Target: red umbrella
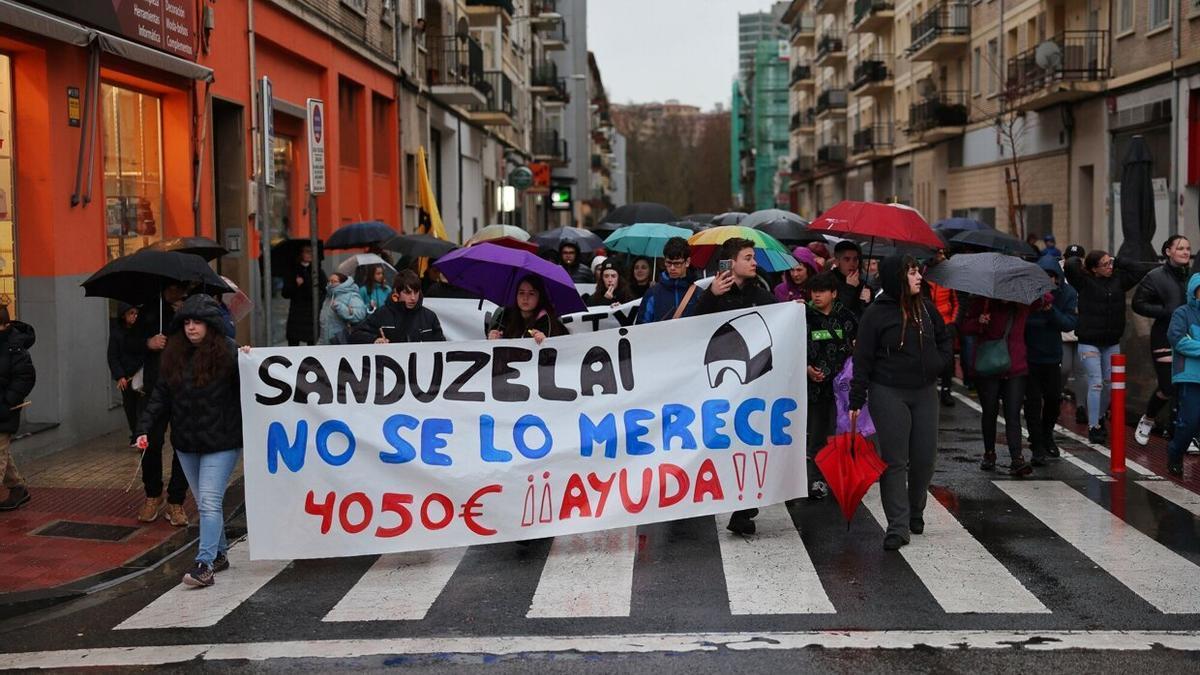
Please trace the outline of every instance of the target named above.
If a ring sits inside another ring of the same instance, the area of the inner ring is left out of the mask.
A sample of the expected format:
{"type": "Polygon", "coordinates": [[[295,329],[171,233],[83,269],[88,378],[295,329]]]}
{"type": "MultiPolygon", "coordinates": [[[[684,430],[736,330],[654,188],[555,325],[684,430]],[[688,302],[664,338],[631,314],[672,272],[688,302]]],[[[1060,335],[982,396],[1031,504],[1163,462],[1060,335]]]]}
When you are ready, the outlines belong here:
{"type": "Polygon", "coordinates": [[[887,466],[876,453],[873,444],[856,432],[837,435],[817,454],[814,461],[823,474],[826,482],[840,506],[848,524],[866,492],[879,478],[887,466]]]}
{"type": "Polygon", "coordinates": [[[809,230],[838,235],[865,238],[887,239],[895,242],[917,244],[935,249],[946,246],[919,213],[910,207],[900,204],[885,204],[873,202],[859,202],[846,200],[839,203],[826,211],[808,226],[809,230]]]}

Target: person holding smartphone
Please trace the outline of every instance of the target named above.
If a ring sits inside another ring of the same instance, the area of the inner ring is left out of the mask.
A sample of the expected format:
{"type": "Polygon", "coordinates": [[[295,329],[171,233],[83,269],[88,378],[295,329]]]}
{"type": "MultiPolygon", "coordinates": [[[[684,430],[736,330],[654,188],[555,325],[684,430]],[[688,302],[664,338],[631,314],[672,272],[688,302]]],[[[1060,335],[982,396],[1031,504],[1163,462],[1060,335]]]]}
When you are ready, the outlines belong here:
{"type": "MultiPolygon", "coordinates": [[[[778,302],[774,294],[756,282],[757,268],[753,241],[741,238],[732,238],[723,243],[719,251],[718,274],[702,295],[695,314],[701,315],[773,304],[778,302]]],[[[752,534],[757,530],[753,519],[758,513],[757,508],[734,511],[726,528],[735,534],[746,535],[752,534]]]]}
{"type": "Polygon", "coordinates": [[[357,344],[378,344],[445,341],[445,336],[436,313],[422,305],[421,280],[414,271],[406,269],[397,273],[393,281],[392,292],[386,304],[370,315],[354,329],[351,335],[351,342],[357,344]]]}

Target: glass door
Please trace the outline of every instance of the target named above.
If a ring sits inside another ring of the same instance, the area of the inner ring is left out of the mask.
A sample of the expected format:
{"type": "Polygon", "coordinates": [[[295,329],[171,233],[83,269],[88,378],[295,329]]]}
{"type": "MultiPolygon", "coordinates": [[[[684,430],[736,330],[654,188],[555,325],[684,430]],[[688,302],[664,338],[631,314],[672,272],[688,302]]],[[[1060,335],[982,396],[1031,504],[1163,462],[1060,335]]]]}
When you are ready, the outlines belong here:
{"type": "Polygon", "coordinates": [[[104,186],[108,260],[135,252],[160,240],[163,225],[162,214],[163,203],[161,103],[158,97],[103,82],[101,88],[101,110],[104,186]]]}
{"type": "Polygon", "coordinates": [[[11,64],[8,56],[0,54],[0,304],[7,306],[11,318],[17,319],[16,295],[15,218],[13,135],[11,64]]]}

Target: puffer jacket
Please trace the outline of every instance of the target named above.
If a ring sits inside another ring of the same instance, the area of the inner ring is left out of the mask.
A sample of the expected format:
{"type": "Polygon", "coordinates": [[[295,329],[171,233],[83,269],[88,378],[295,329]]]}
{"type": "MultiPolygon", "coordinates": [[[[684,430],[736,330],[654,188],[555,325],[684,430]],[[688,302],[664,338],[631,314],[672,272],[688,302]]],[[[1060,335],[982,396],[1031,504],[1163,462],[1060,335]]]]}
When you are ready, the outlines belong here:
{"type": "Polygon", "coordinates": [[[1132,304],[1133,311],[1141,316],[1154,319],[1150,335],[1151,349],[1168,349],[1167,330],[1175,310],[1186,303],[1187,299],[1185,288],[1188,282],[1189,270],[1185,267],[1177,266],[1167,262],[1146,274],[1136,288],[1133,295],[1132,304]]]}
{"type": "MultiPolygon", "coordinates": [[[[694,278],[690,274],[681,279],[672,279],[666,272],[662,272],[658,282],[651,287],[643,297],[638,312],[637,323],[642,324],[656,322],[672,318],[680,303],[694,282],[694,278]]],[[[697,287],[680,317],[692,316],[703,290],[697,287]]]]}
{"type": "Polygon", "coordinates": [[[1125,330],[1126,320],[1126,293],[1137,285],[1141,277],[1136,268],[1120,259],[1115,259],[1113,275],[1107,278],[1094,275],[1084,270],[1082,258],[1071,258],[1064,264],[1064,272],[1069,282],[1078,292],[1079,319],[1076,331],[1079,343],[1100,347],[1118,345],[1125,330]]]}
{"type": "Polygon", "coordinates": [[[208,324],[209,330],[217,332],[228,355],[227,367],[216,377],[202,386],[195,385],[190,358],[177,382],[166,372],[161,372],[139,421],[137,436],[144,435],[165,417],[169,419],[171,443],[176,451],[190,453],[209,453],[241,448],[243,444],[240,399],[240,385],[236,343],[222,334],[223,320],[218,302],[206,295],[195,295],[186,300],[172,322],[173,332],[180,330],[184,319],[199,319],[208,324]]]}
{"type": "Polygon", "coordinates": [[[1167,332],[1169,343],[1173,349],[1172,382],[1178,384],[1183,383],[1200,384],[1200,300],[1196,296],[1200,288],[1200,273],[1191,275],[1187,288],[1187,302],[1173,313],[1167,332]]]}
{"type": "Polygon", "coordinates": [[[19,321],[12,321],[8,330],[0,332],[0,390],[3,398],[0,413],[0,433],[13,434],[17,432],[20,420],[20,409],[12,409],[23,403],[36,383],[36,372],[28,350],[35,342],[36,338],[33,326],[19,321]]]}
{"type": "Polygon", "coordinates": [[[1058,280],[1058,287],[1051,293],[1052,301],[1043,309],[1032,311],[1026,321],[1025,338],[1027,359],[1030,364],[1045,365],[1061,364],[1063,358],[1062,333],[1073,331],[1078,321],[1078,297],[1075,289],[1065,283],[1061,265],[1053,257],[1042,255],[1037,263],[1042,269],[1054,274],[1058,280]]]}
{"type": "Polygon", "coordinates": [[[341,335],[346,328],[356,325],[365,319],[367,315],[367,308],[363,301],[356,283],[349,278],[329,290],[329,297],[322,309],[320,317],[321,337],[320,344],[334,344],[335,337],[341,335]]]}

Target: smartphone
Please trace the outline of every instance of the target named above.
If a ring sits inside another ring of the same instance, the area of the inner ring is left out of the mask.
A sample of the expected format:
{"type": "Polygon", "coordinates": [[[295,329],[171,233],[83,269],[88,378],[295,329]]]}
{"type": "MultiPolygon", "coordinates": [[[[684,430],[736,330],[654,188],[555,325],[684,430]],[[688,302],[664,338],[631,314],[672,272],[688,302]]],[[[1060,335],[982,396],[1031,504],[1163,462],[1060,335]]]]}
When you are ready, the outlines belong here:
{"type": "Polygon", "coordinates": [[[732,271],[733,259],[723,259],[719,261],[718,273],[723,273],[732,271]]]}

